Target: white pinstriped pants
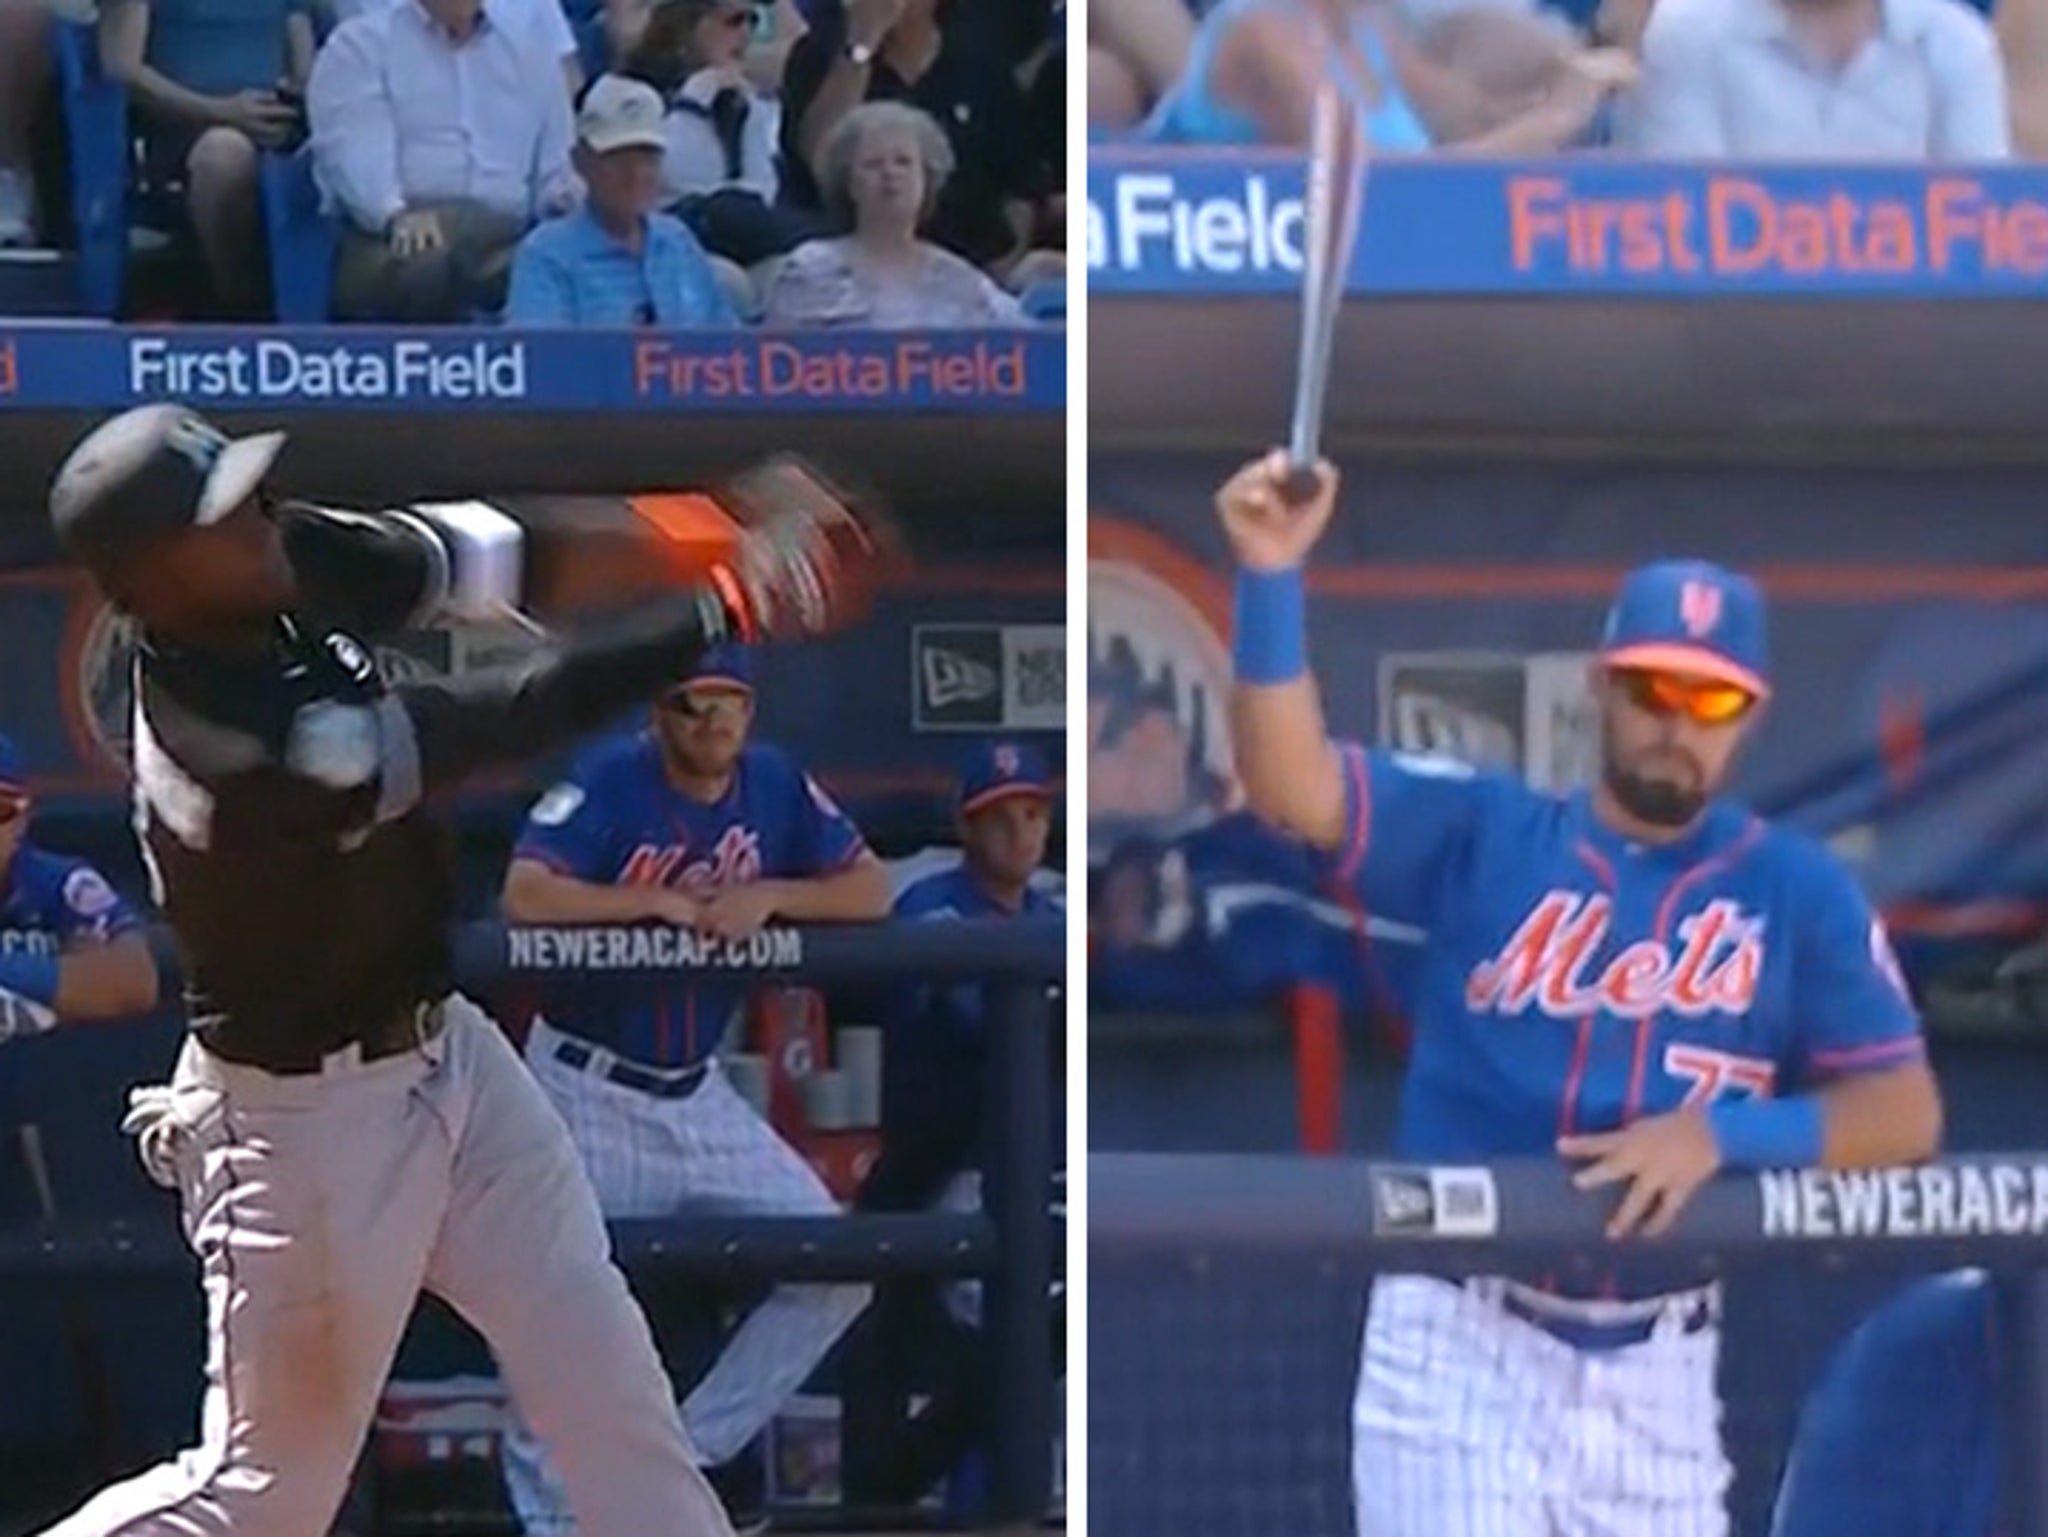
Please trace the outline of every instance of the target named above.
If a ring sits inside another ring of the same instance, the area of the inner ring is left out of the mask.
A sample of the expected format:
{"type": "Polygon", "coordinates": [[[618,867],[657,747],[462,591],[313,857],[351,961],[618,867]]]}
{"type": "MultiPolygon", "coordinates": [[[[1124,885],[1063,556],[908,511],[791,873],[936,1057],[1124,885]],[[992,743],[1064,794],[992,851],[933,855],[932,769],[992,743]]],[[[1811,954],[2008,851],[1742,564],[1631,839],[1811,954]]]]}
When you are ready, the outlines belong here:
{"type": "Polygon", "coordinates": [[[1353,1482],[1357,1537],[1728,1537],[1725,1497],[1732,1473],[1720,1441],[1721,1406],[1716,1392],[1717,1325],[1686,1333],[1668,1316],[1645,1343],[1602,1352],[1575,1349],[1463,1286],[1426,1276],[1382,1276],[1374,1282],[1364,1335],[1353,1417],[1353,1482]]]}
{"type": "Polygon", "coordinates": [[[187,1237],[201,1258],[210,1335],[200,1447],[104,1491],[45,1537],[314,1537],[329,1530],[420,1289],[445,1297],[489,1342],[510,1389],[550,1445],[589,1537],[730,1537],[730,1524],[692,1457],[647,1325],[610,1257],[608,1235],[567,1133],[502,1033],[473,1003],[448,1002],[446,1030],[416,1051],[363,1065],[358,1054],[336,1054],[321,1074],[286,1077],[224,1062],[188,1039],[172,1078],[174,1134],[187,1237]]]}
{"type": "MultiPolygon", "coordinates": [[[[538,1018],[526,1044],[528,1066],[565,1121],[608,1218],[647,1218],[694,1212],[762,1216],[830,1216],[842,1210],[815,1171],[752,1109],[713,1060],[702,1084],[685,1099],[662,1099],[557,1060],[553,1050],[566,1037],[538,1018]]],[[[779,1285],[746,1319],[682,1407],[683,1421],[705,1465],[716,1466],[742,1452],[866,1307],[872,1288],[855,1284],[779,1285]]],[[[515,1508],[530,1537],[561,1537],[577,1531],[541,1445],[513,1415],[504,1442],[506,1483],[515,1508]]]]}

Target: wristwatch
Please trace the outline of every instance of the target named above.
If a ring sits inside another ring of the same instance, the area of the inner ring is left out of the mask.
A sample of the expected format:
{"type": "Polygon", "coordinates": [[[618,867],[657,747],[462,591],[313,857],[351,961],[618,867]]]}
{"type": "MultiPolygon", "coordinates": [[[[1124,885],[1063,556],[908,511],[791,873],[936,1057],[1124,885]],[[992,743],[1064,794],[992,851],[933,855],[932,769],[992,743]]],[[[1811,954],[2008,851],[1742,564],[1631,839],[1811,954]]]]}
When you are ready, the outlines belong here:
{"type": "Polygon", "coordinates": [[[872,45],[857,41],[851,41],[846,45],[844,52],[847,59],[856,66],[865,68],[872,64],[877,49],[872,45]]]}

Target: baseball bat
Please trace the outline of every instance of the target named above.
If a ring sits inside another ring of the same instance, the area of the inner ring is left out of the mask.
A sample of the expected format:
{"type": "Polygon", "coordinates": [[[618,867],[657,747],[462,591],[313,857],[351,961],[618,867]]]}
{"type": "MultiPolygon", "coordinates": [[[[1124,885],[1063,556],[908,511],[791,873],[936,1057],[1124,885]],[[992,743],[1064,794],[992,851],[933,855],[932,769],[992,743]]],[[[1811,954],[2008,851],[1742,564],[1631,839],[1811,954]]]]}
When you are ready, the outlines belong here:
{"type": "MultiPolygon", "coordinates": [[[[117,1402],[100,1343],[75,1288],[64,1286],[61,1304],[67,1346],[78,1381],[87,1424],[90,1451],[100,1476],[109,1476],[121,1470],[126,1455],[117,1402]]],[[[58,1221],[59,1211],[40,1126],[30,1122],[17,1128],[20,1148],[42,1220],[52,1226],[58,1221]]]]}
{"type": "Polygon", "coordinates": [[[1363,189],[1365,147],[1359,118],[1327,80],[1318,87],[1311,108],[1311,125],[1304,205],[1302,297],[1287,458],[1291,467],[1283,490],[1287,501],[1298,506],[1313,496],[1338,313],[1354,247],[1363,189]]]}

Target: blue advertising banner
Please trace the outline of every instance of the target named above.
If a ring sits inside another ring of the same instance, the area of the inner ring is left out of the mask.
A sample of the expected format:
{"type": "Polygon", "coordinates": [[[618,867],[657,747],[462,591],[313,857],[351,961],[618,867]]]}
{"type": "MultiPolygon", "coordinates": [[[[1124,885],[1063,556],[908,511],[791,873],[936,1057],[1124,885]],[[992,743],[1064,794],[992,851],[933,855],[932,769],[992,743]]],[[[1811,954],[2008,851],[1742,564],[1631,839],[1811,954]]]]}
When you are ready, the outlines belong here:
{"type": "MultiPolygon", "coordinates": [[[[1677,166],[1590,157],[1541,164],[1393,158],[1370,166],[1348,287],[1390,295],[1884,296],[1942,298],[2036,296],[2048,285],[2048,167],[2019,167],[1950,172],[1906,168],[1677,166]]],[[[1301,268],[1303,170],[1296,158],[1271,152],[1197,153],[1134,150],[1094,153],[1089,165],[1088,256],[1091,292],[1130,295],[1275,294],[1293,291],[1301,268]]]]}
{"type": "Polygon", "coordinates": [[[841,332],[527,332],[487,330],[125,328],[0,323],[0,410],[112,408],[173,398],[202,406],[428,411],[597,413],[625,411],[950,413],[1057,413],[1064,409],[1066,354],[1064,330],[841,332]]]}

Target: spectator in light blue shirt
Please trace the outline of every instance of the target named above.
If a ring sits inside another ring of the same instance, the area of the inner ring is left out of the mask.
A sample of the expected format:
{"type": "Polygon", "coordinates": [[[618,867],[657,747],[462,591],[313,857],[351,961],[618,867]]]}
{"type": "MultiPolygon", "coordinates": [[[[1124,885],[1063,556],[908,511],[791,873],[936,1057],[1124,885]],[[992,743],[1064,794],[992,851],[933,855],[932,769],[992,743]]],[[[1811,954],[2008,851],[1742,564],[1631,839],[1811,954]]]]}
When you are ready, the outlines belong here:
{"type": "Polygon", "coordinates": [[[514,259],[506,319],[513,326],[658,327],[733,327],[739,320],[704,251],[680,220],[653,211],[661,196],[661,166],[665,140],[665,107],[657,91],[642,82],[608,74],[592,84],[578,113],[575,162],[589,193],[582,207],[536,228],[524,238],[514,259]]]}

